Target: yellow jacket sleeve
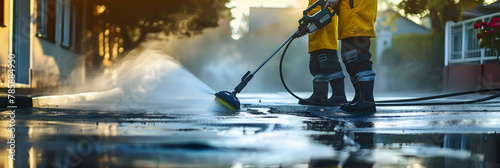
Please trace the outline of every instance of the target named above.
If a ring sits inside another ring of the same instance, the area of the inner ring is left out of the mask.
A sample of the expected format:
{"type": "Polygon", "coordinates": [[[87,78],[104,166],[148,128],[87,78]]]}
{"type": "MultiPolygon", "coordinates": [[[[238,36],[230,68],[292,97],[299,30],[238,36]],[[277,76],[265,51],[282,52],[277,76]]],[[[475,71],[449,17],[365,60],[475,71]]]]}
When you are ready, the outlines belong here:
{"type": "Polygon", "coordinates": [[[375,37],[376,35],[375,31],[374,24],[376,18],[377,10],[377,0],[340,0],[339,5],[339,39],[342,39],[350,37],[361,36],[375,37]]]}
{"type": "MultiPolygon", "coordinates": [[[[336,14],[333,18],[332,22],[327,25],[323,28],[313,33],[308,36],[309,46],[309,50],[308,48],[309,53],[320,49],[327,49],[338,50],[337,25],[338,23],[336,14]]],[[[317,6],[317,7],[310,11],[309,15],[313,15],[314,14],[320,10],[320,6],[317,6]]],[[[309,0],[309,6],[315,2],[317,1],[315,0],[309,0]]]]}

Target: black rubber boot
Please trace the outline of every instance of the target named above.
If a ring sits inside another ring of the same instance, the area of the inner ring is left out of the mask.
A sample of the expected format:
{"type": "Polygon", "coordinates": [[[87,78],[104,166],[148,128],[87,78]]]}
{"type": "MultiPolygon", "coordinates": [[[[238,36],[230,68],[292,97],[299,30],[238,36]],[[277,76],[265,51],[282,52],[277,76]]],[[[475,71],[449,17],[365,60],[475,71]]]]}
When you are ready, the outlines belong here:
{"type": "Polygon", "coordinates": [[[328,90],[328,82],[320,82],[314,81],[313,84],[313,93],[309,98],[305,99],[307,101],[300,100],[298,103],[302,105],[316,105],[320,104],[322,100],[327,98],[328,90]]]}
{"type": "Polygon", "coordinates": [[[349,112],[376,112],[376,106],[374,100],[373,93],[374,85],[374,81],[361,81],[359,82],[360,96],[357,102],[352,102],[341,107],[342,110],[349,112]]]}
{"type": "Polygon", "coordinates": [[[341,109],[342,108],[345,108],[343,107],[349,105],[358,101],[361,96],[361,90],[358,82],[356,78],[355,80],[355,76],[353,80],[353,77],[351,77],[351,81],[353,85],[355,91],[355,95],[353,99],[353,100],[346,104],[342,105],[341,109]]]}
{"type": "Polygon", "coordinates": [[[339,79],[331,80],[330,83],[332,90],[332,94],[330,98],[328,99],[324,99],[320,102],[324,105],[331,106],[338,106],[347,103],[346,97],[345,95],[344,82],[343,78],[339,79]]]}

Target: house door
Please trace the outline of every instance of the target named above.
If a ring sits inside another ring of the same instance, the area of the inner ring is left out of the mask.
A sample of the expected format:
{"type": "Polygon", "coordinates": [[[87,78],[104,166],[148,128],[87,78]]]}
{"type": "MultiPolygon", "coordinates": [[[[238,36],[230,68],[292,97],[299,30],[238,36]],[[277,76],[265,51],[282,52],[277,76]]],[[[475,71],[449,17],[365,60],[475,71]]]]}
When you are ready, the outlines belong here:
{"type": "Polygon", "coordinates": [[[16,57],[15,58],[15,67],[16,83],[29,84],[30,80],[30,55],[31,33],[30,35],[31,30],[30,1],[28,0],[14,0],[13,3],[13,41],[12,45],[13,49],[13,53],[16,57]]]}

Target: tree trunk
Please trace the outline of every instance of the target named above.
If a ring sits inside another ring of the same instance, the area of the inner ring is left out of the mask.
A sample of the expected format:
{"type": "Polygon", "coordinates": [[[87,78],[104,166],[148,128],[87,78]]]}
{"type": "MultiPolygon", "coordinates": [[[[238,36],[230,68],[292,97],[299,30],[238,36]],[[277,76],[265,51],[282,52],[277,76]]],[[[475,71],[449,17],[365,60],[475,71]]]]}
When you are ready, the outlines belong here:
{"type": "MultiPolygon", "coordinates": [[[[141,28],[140,35],[138,39],[134,41],[133,41],[128,32],[130,31],[128,30],[126,30],[122,35],[123,40],[124,44],[124,52],[125,54],[129,52],[137,47],[146,39],[146,34],[148,33],[143,33],[148,31],[143,30],[146,28],[141,28]]],[[[131,31],[133,31],[132,29],[131,31]]]]}
{"type": "Polygon", "coordinates": [[[448,0],[448,4],[450,5],[446,5],[441,13],[442,18],[443,22],[444,23],[449,20],[451,20],[455,22],[457,22],[460,20],[461,16],[461,12],[460,7],[459,5],[454,3],[454,0],[448,0]]]}
{"type": "Polygon", "coordinates": [[[430,14],[432,26],[432,28],[434,31],[441,32],[443,30],[441,22],[441,18],[438,13],[438,12],[435,8],[431,8],[430,10],[430,14]]]}

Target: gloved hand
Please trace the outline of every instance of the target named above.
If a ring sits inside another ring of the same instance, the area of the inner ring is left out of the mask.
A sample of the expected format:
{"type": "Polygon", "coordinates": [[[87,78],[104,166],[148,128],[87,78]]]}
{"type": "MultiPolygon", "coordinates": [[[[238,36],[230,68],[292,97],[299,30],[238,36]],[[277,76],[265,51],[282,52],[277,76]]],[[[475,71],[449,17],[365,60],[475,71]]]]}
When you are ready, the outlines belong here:
{"type": "Polygon", "coordinates": [[[326,4],[323,9],[323,10],[328,8],[329,7],[333,8],[331,9],[336,9],[337,4],[338,6],[339,0],[328,0],[326,3],[326,4]]]}
{"type": "Polygon", "coordinates": [[[307,34],[308,33],[306,29],[308,28],[306,26],[301,29],[299,31],[297,35],[297,38],[301,37],[307,34]]]}

